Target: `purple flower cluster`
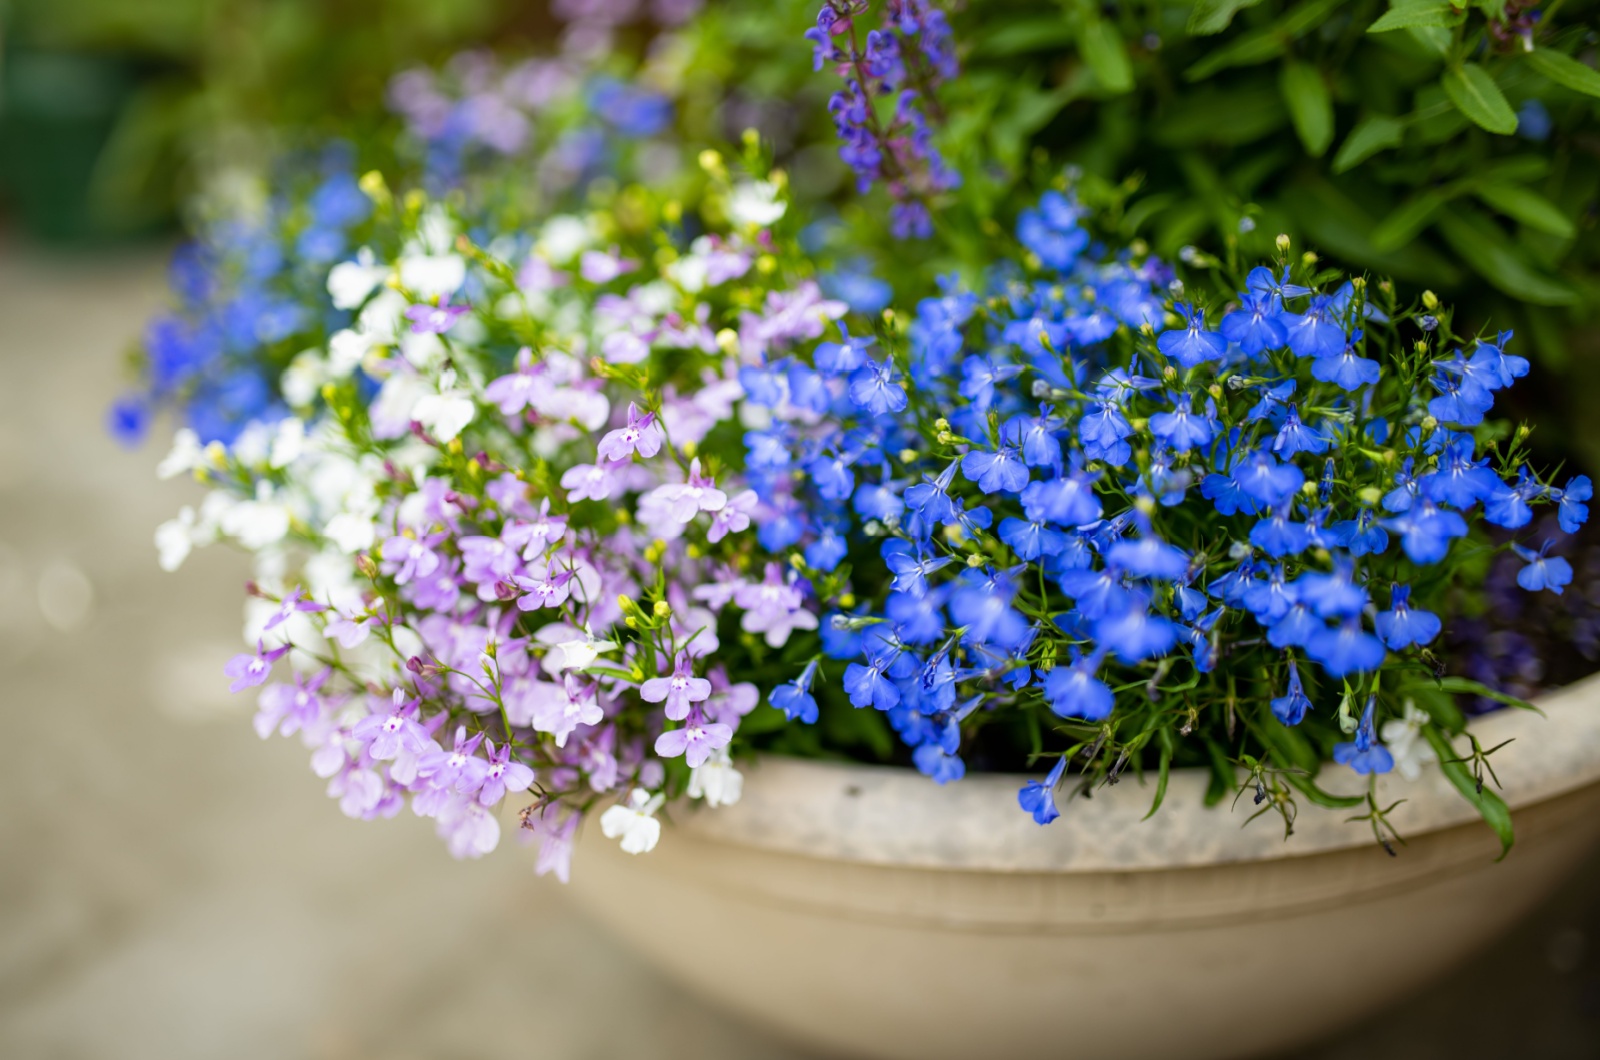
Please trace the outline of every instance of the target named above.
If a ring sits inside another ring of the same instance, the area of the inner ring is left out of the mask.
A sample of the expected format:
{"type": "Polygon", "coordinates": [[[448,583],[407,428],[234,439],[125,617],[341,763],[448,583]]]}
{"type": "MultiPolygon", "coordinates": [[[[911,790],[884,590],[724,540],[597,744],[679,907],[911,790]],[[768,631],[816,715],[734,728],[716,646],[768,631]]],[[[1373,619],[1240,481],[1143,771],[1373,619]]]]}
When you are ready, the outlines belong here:
{"type": "Polygon", "coordinates": [[[868,32],[864,49],[859,46],[855,20],[868,9],[867,0],[827,0],[805,37],[815,45],[815,69],[834,63],[846,82],[828,103],[841,142],[840,155],[856,175],[861,193],[881,182],[892,196],[891,227],[896,238],[931,236],[930,197],[959,186],[959,176],[947,166],[933,142],[930,120],[942,117],[934,90],[959,72],[951,31],[944,13],[922,0],[889,0],[880,26],[868,32]],[[892,101],[892,106],[879,107],[879,99],[892,101]]]}

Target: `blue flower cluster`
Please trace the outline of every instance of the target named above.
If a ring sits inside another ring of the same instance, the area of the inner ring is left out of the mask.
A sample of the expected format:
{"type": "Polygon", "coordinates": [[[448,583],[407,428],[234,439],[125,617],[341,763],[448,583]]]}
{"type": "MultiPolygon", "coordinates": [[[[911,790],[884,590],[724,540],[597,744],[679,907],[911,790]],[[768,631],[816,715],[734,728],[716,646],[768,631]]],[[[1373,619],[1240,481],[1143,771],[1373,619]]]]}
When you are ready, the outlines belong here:
{"type": "Polygon", "coordinates": [[[868,9],[867,0],[827,0],[805,37],[814,44],[814,69],[830,63],[838,65],[847,83],[828,103],[841,142],[840,156],[857,176],[858,191],[865,192],[876,183],[884,183],[892,199],[891,229],[896,238],[925,238],[933,233],[927,198],[958,186],[960,177],[948,167],[932,141],[930,117],[939,115],[934,89],[959,73],[950,27],[944,13],[921,0],[889,0],[880,26],[867,34],[864,50],[858,46],[854,20],[868,9]],[[878,108],[875,99],[892,98],[893,108],[878,108]]]}
{"type": "MultiPolygon", "coordinates": [[[[1091,238],[1070,195],[1052,190],[1017,221],[1018,248],[981,297],[954,284],[920,303],[910,325],[818,343],[809,360],[793,354],[745,371],[750,400],[772,409],[772,423],[745,436],[752,481],[775,516],[760,528],[767,549],[789,549],[826,607],[821,653],[843,663],[842,689],[852,705],[884,712],[920,770],[942,783],[964,775],[963,739],[987,714],[1035,707],[1135,754],[1156,728],[1251,684],[1278,724],[1298,726],[1313,709],[1317,688],[1371,689],[1365,713],[1332,757],[1363,773],[1388,771],[1394,761],[1376,737],[1379,669],[1431,661],[1453,550],[1478,522],[1515,530],[1529,524],[1535,504],[1557,504],[1562,529],[1572,533],[1586,518],[1591,483],[1580,476],[1559,488],[1534,476],[1512,446],[1491,449],[1492,433],[1475,435],[1499,392],[1529,369],[1508,347],[1510,333],[1443,352],[1444,327],[1425,328],[1362,280],[1316,284],[1284,260],[1252,270],[1220,308],[1204,306],[1159,260],[1109,251],[1091,238]],[[848,585],[834,574],[850,559],[848,585]]],[[[1572,575],[1562,559],[1521,547],[1524,588],[1560,590],[1572,575]]],[[[793,718],[815,718],[815,663],[772,699],[793,718]]],[[[1044,784],[1029,783],[1019,801],[1042,824],[1053,818],[1065,757],[1044,784]]]]}
{"type": "Polygon", "coordinates": [[[298,160],[287,164],[262,212],[248,221],[236,217],[205,227],[175,254],[170,273],[176,307],[149,323],[142,344],[145,363],[140,390],[118,399],[110,413],[110,429],[119,440],[132,445],[141,440],[155,411],[171,410],[204,441],[230,442],[249,421],[279,419],[286,411],[272,385],[284,363],[315,335],[342,325],[342,315],[330,305],[324,283],[328,265],[352,253],[352,232],[368,219],[373,205],[357,184],[351,151],[341,146],[326,149],[306,167],[298,160]],[[262,349],[280,349],[280,362],[263,363],[262,349]]]}

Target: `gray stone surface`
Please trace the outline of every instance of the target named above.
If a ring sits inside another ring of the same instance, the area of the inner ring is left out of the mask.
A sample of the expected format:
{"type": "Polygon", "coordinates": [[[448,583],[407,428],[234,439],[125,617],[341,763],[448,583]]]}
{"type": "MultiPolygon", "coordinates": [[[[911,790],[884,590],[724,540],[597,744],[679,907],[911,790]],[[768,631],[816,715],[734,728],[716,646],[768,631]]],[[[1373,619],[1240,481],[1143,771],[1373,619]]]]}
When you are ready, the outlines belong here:
{"type": "MultiPolygon", "coordinates": [[[[230,701],[218,669],[237,646],[244,564],[224,551],[201,552],[173,577],[157,570],[149,535],[195,488],[152,480],[157,451],[121,452],[101,432],[103,410],[118,388],[119,352],[162,296],[162,254],[146,251],[63,258],[0,241],[0,718],[7,741],[0,772],[0,1057],[22,1060],[252,1060],[376,1058],[784,1058],[801,1054],[690,999],[569,910],[558,885],[532,879],[525,857],[506,849],[480,863],[453,863],[422,821],[348,822],[323,795],[297,744],[258,741],[248,725],[248,701],[230,701]]],[[[1435,988],[1302,1057],[1591,1057],[1600,1054],[1600,907],[1593,898],[1600,863],[1593,864],[1520,931],[1435,988]]],[[[1305,1004],[1318,1004],[1314,954],[1307,954],[1305,1004]]]]}

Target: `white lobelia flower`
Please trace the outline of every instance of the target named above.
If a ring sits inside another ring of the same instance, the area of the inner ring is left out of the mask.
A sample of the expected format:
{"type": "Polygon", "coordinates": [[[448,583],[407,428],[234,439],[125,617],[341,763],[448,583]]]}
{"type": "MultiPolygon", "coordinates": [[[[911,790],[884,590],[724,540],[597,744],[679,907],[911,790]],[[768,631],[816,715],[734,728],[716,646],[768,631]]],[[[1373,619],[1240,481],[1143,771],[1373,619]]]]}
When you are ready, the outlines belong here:
{"type": "Polygon", "coordinates": [[[377,344],[373,336],[361,331],[343,329],[330,336],[328,347],[327,374],[332,378],[343,378],[348,376],[362,363],[369,351],[375,348],[377,344]]]}
{"type": "Polygon", "coordinates": [[[732,764],[726,749],[722,747],[705,762],[691,771],[687,790],[690,798],[703,798],[708,805],[714,807],[736,804],[742,795],[742,775],[732,764]]]}
{"type": "Polygon", "coordinates": [[[327,289],[335,308],[347,310],[358,308],[379,284],[383,282],[389,273],[389,266],[375,263],[374,254],[369,247],[361,247],[355,260],[343,262],[334,266],[329,273],[327,289]]]}
{"type": "Polygon", "coordinates": [[[263,482],[258,484],[256,499],[237,502],[220,517],[220,528],[247,549],[254,551],[266,548],[282,540],[289,533],[291,514],[288,508],[274,500],[273,489],[269,483],[263,482]]]}
{"type": "Polygon", "coordinates": [[[559,215],[546,222],[537,240],[535,249],[544,259],[554,265],[564,265],[570,263],[583,251],[593,246],[595,239],[594,231],[586,220],[572,215],[559,215]]]}
{"type": "Polygon", "coordinates": [[[742,182],[733,188],[729,196],[728,209],[730,217],[738,224],[767,227],[783,217],[787,208],[786,202],[779,198],[778,188],[772,183],[764,181],[742,182]]]}
{"type": "Polygon", "coordinates": [[[157,474],[160,479],[169,479],[185,473],[190,473],[204,465],[206,457],[204,448],[200,445],[197,434],[191,429],[186,427],[180,429],[175,433],[171,450],[157,467],[157,474]]]}
{"type": "Polygon", "coordinates": [[[372,548],[376,538],[375,524],[371,515],[353,511],[346,511],[333,516],[324,527],[323,534],[333,545],[346,554],[354,554],[372,548]]]}
{"type": "Polygon", "coordinates": [[[1397,771],[1408,780],[1415,780],[1420,776],[1422,765],[1438,760],[1435,751],[1423,735],[1423,728],[1430,720],[1430,716],[1407,698],[1404,708],[1403,717],[1387,720],[1381,728],[1382,742],[1387,745],[1393,757],[1397,771]]]}
{"type": "Polygon", "coordinates": [[[407,256],[401,259],[399,266],[402,285],[420,299],[427,300],[454,294],[466,279],[466,264],[464,258],[455,254],[407,256]]]}
{"type": "Polygon", "coordinates": [[[295,462],[305,449],[306,434],[304,422],[296,417],[287,417],[279,422],[276,434],[272,440],[268,460],[269,466],[275,469],[281,469],[295,462]]]}
{"type": "Polygon", "coordinates": [[[648,852],[656,846],[660,835],[660,824],[653,815],[663,802],[662,795],[653,796],[643,789],[635,788],[630,794],[627,803],[612,806],[603,813],[600,820],[602,833],[608,838],[621,839],[621,847],[624,852],[635,854],[648,852]]]}
{"type": "Polygon", "coordinates": [[[296,356],[280,376],[280,388],[287,403],[293,408],[304,408],[310,406],[318,396],[322,387],[330,378],[327,362],[318,350],[306,350],[296,356]]]}
{"type": "Polygon", "coordinates": [[[177,570],[188,556],[195,544],[196,514],[192,507],[184,505],[176,518],[162,523],[155,532],[155,540],[160,568],[169,572],[177,570]]]}
{"type": "Polygon", "coordinates": [[[424,427],[433,438],[442,443],[453,441],[473,419],[476,412],[476,404],[468,394],[455,388],[456,377],[454,371],[446,370],[441,377],[438,394],[428,394],[417,400],[410,415],[424,427]]]}
{"type": "Polygon", "coordinates": [[[548,674],[555,675],[569,669],[581,670],[592,664],[604,653],[615,649],[618,645],[615,641],[595,639],[586,629],[582,638],[565,640],[552,645],[542,659],[541,668],[548,674]]]}

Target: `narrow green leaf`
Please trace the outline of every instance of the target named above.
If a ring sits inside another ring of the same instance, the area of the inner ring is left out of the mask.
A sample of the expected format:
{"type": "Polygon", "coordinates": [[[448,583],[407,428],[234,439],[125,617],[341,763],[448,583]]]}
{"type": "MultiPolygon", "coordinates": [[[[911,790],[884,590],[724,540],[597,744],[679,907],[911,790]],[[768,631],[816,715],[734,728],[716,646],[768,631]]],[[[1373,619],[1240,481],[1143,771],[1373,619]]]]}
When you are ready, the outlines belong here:
{"type": "Polygon", "coordinates": [[[1555,306],[1576,304],[1580,295],[1571,285],[1556,277],[1545,274],[1529,264],[1521,252],[1510,244],[1502,230],[1490,219],[1461,204],[1455,208],[1440,214],[1436,223],[1446,240],[1462,259],[1497,288],[1514,297],[1538,305],[1555,306]]]}
{"type": "Polygon", "coordinates": [[[1080,48],[1082,56],[1091,69],[1100,85],[1108,92],[1115,94],[1125,93],[1133,89],[1133,72],[1122,37],[1113,23],[1097,18],[1084,25],[1080,38],[1080,48]]]}
{"type": "Polygon", "coordinates": [[[1412,2],[1393,4],[1387,12],[1368,27],[1367,33],[1380,33],[1415,27],[1455,27],[1464,20],[1464,12],[1458,11],[1445,0],[1422,0],[1422,2],[1412,2]]]}
{"type": "Polygon", "coordinates": [[[1164,742],[1161,750],[1156,787],[1152,804],[1150,809],[1143,819],[1147,820],[1157,812],[1163,803],[1169,782],[1172,748],[1164,742]]]}
{"type": "Polygon", "coordinates": [[[1289,12],[1268,26],[1244,34],[1212,52],[1184,72],[1187,80],[1194,81],[1202,80],[1228,68],[1263,63],[1284,54],[1290,42],[1320,25],[1344,4],[1345,0],[1312,0],[1293,7],[1289,12]]]}
{"type": "Polygon", "coordinates": [[[1292,786],[1314,804],[1332,809],[1344,809],[1363,805],[1366,801],[1364,795],[1354,796],[1336,796],[1321,788],[1308,778],[1297,774],[1287,774],[1286,779],[1292,786]]]}
{"type": "Polygon", "coordinates": [[[1402,141],[1406,126],[1402,120],[1384,115],[1369,115],[1358,123],[1343,143],[1332,164],[1333,174],[1341,174],[1358,165],[1379,151],[1398,146],[1402,141]]]}
{"type": "Polygon", "coordinates": [[[1558,237],[1570,239],[1577,233],[1574,225],[1557,206],[1542,196],[1520,185],[1508,183],[1486,183],[1475,188],[1475,193],[1480,199],[1499,212],[1529,227],[1558,237]]]}
{"type": "Polygon", "coordinates": [[[1442,691],[1454,694],[1471,694],[1485,697],[1507,705],[1535,712],[1543,715],[1543,711],[1536,705],[1528,701],[1497,690],[1481,683],[1464,677],[1448,676],[1439,680],[1439,686],[1442,691]]]}
{"type": "Polygon", "coordinates": [[[1567,55],[1546,49],[1540,48],[1526,54],[1526,60],[1536,71],[1549,80],[1566,88],[1600,98],[1600,72],[1567,55]]]}
{"type": "Polygon", "coordinates": [[[1500,135],[1511,135],[1517,130],[1518,118],[1489,72],[1480,65],[1471,62],[1448,68],[1441,79],[1442,88],[1456,108],[1472,121],[1487,131],[1500,135]]]}
{"type": "Polygon", "coordinates": [[[1501,798],[1486,787],[1480,791],[1475,778],[1464,763],[1448,761],[1460,757],[1447,738],[1432,724],[1422,729],[1441,764],[1441,770],[1466,800],[1474,806],[1501,842],[1501,855],[1495,860],[1503,860],[1514,844],[1514,831],[1509,809],[1501,798]]]}
{"type": "Polygon", "coordinates": [[[1291,60],[1285,63],[1280,79],[1280,87],[1293,125],[1308,154],[1313,157],[1321,157],[1330,145],[1334,134],[1334,119],[1333,104],[1327,85],[1320,72],[1312,66],[1291,60]]]}
{"type": "Polygon", "coordinates": [[[1373,247],[1381,253],[1388,253],[1404,247],[1419,235],[1446,201],[1444,196],[1435,191],[1426,190],[1405,201],[1372,230],[1371,239],[1373,247]]]}
{"type": "Polygon", "coordinates": [[[1229,760],[1226,750],[1214,740],[1208,738],[1206,742],[1210,767],[1210,781],[1204,797],[1204,805],[1209,806],[1217,805],[1234,790],[1236,779],[1235,767],[1229,760]]]}
{"type": "Polygon", "coordinates": [[[1036,51],[1047,51],[1071,43],[1076,35],[1069,22],[1059,17],[1007,21],[987,34],[979,37],[973,49],[976,54],[996,57],[1018,55],[1036,51]]]}
{"type": "Polygon", "coordinates": [[[1439,26],[1410,26],[1403,32],[1427,53],[1440,59],[1448,56],[1453,37],[1451,29],[1439,26]]]}
{"type": "Polygon", "coordinates": [[[1227,28],[1236,13],[1261,2],[1261,0],[1199,0],[1191,13],[1186,30],[1192,36],[1207,36],[1216,34],[1227,28]]]}

